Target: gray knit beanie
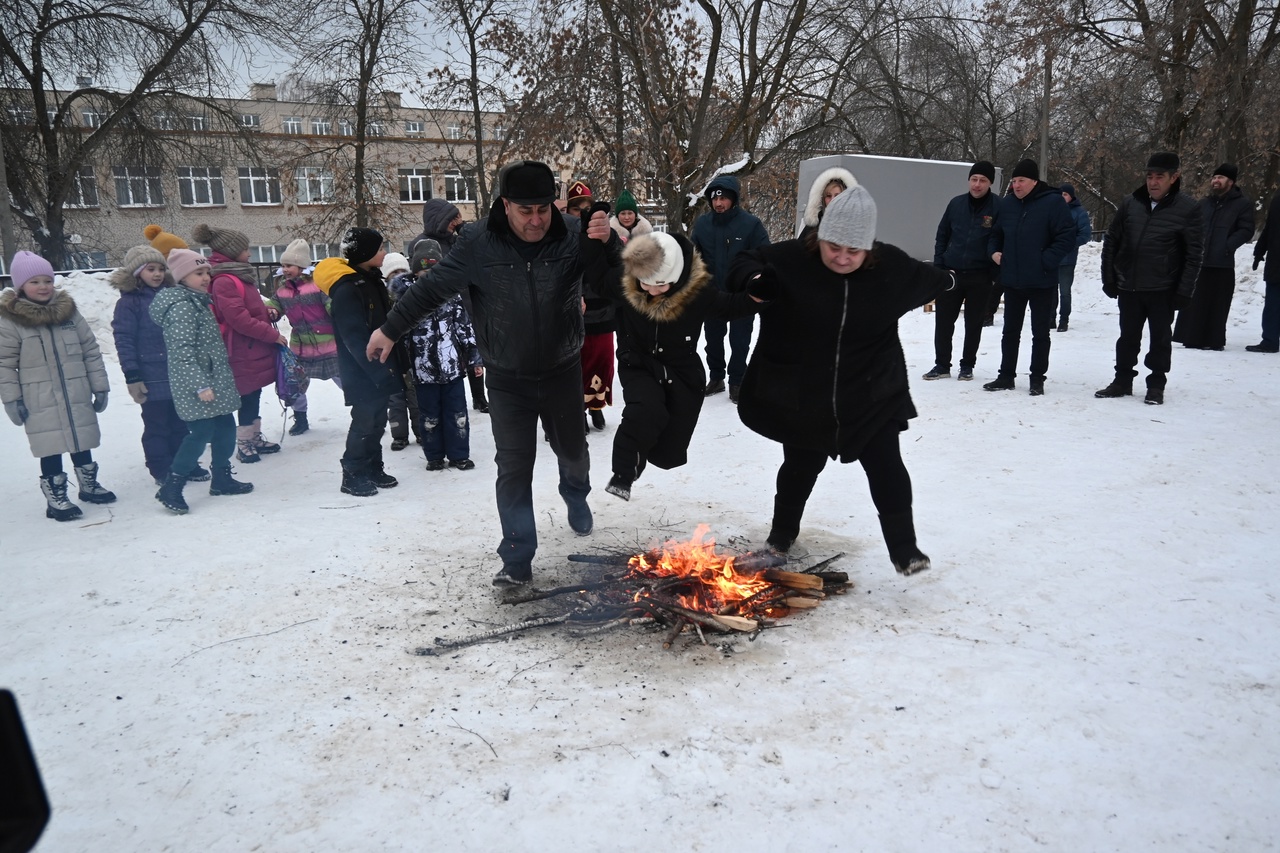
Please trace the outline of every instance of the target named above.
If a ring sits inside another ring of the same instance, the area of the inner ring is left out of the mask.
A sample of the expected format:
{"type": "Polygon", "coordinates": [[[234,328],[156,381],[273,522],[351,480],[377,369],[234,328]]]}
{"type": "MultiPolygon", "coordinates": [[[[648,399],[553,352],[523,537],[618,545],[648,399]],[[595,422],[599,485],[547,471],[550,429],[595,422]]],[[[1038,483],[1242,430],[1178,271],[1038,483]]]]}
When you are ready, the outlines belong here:
{"type": "Polygon", "coordinates": [[[208,246],[216,252],[233,261],[238,259],[249,247],[249,237],[243,233],[232,229],[220,229],[214,228],[201,222],[192,229],[192,235],[195,240],[208,246]]]}
{"type": "Polygon", "coordinates": [[[854,249],[871,250],[875,239],[877,213],[875,201],[865,187],[855,183],[830,202],[818,227],[818,238],[823,241],[854,249]]]}

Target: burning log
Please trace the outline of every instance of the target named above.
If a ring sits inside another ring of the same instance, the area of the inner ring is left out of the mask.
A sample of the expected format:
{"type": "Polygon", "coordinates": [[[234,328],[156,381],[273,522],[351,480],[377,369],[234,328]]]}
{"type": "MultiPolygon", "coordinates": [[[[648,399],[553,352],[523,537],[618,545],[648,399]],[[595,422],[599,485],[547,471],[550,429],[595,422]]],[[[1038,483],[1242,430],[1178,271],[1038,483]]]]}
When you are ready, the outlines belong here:
{"type": "Polygon", "coordinates": [[[795,589],[821,589],[825,583],[822,578],[809,574],[793,572],[770,568],[764,572],[765,578],[781,585],[795,589]]]}

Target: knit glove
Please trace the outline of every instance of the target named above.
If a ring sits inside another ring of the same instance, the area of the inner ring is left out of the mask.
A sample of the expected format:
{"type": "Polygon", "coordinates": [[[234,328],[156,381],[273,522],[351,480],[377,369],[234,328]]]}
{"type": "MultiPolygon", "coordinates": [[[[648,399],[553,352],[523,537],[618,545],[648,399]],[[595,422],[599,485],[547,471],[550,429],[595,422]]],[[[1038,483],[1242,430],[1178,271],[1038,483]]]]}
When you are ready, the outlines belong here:
{"type": "Polygon", "coordinates": [[[776,269],[771,263],[766,263],[758,274],[748,282],[747,291],[749,295],[766,302],[774,300],[781,294],[781,283],[776,269]]]}
{"type": "Polygon", "coordinates": [[[93,392],[92,407],[96,413],[102,413],[107,408],[108,402],[108,391],[93,392]]]}
{"type": "Polygon", "coordinates": [[[1115,284],[1107,284],[1103,283],[1103,291],[1106,296],[1113,299],[1118,298],[1119,292],[1119,287],[1115,284]]]}
{"type": "Polygon", "coordinates": [[[29,414],[22,400],[17,400],[9,402],[3,404],[7,415],[15,425],[20,426],[24,424],[29,414]]]}
{"type": "Polygon", "coordinates": [[[127,383],[127,389],[129,394],[136,404],[140,405],[146,402],[148,391],[147,387],[144,382],[138,381],[127,383]]]}

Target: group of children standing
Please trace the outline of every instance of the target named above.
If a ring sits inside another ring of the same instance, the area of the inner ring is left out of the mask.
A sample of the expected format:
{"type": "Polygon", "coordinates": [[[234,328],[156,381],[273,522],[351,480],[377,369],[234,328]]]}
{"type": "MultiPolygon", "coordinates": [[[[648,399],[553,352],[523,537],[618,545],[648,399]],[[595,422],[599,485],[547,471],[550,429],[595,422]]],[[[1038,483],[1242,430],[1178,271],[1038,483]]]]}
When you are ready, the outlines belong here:
{"type": "MultiPolygon", "coordinates": [[[[427,470],[475,468],[469,457],[469,429],[462,378],[480,370],[473,332],[461,303],[447,305],[423,321],[401,363],[390,368],[364,359],[364,346],[391,303],[380,269],[385,253],[382,236],[372,229],[350,229],[343,243],[344,256],[316,264],[314,281],[303,273],[312,264],[308,242],[294,239],[281,256],[281,280],[272,299],[263,299],[248,261],[248,238],[239,232],[197,225],[192,236],[212,249],[208,259],[156,225],[143,229],[149,243],[131,247],[109,281],[120,292],[111,327],[128,394],[141,407],[144,463],[159,488],[155,498],[173,514],[189,512],[183,492],[187,482],[210,482],[210,495],[243,494],[254,488],[233,478],[232,457],[247,465],[281,449],[261,435],[260,390],[276,381],[278,351],[287,345],[306,376],[293,403],[292,436],[309,430],[306,392],[310,379],[331,379],[342,388],[353,417],[343,458],[342,491],[364,497],[397,484],[382,465],[381,446],[390,394],[404,389],[404,372],[411,369],[427,470]],[[274,326],[281,315],[288,318],[292,333],[287,341],[274,326]],[[206,448],[210,449],[210,468],[198,464],[206,448]]],[[[100,485],[92,451],[102,440],[96,416],[108,405],[109,383],[97,341],[70,294],[55,287],[53,269],[45,259],[24,250],[9,264],[13,288],[0,293],[0,401],[12,422],[25,428],[33,455],[39,458],[47,518],[68,522],[84,514],[70,498],[61,456],[69,453],[83,503],[114,503],[116,495],[100,485]]],[[[439,244],[422,240],[411,269],[392,279],[402,292],[440,256],[439,244]]]]}

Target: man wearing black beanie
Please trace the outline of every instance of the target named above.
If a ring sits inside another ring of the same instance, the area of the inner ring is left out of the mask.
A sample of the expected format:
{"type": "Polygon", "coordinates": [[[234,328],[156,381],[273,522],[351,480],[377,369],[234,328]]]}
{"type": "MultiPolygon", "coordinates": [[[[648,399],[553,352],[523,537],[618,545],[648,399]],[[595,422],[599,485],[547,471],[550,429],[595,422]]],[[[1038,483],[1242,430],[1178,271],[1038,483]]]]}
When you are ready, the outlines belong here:
{"type": "Polygon", "coordinates": [[[995,166],[987,161],[979,161],[972,166],[968,181],[969,191],[951,199],[938,225],[935,241],[934,265],[953,271],[957,286],[936,299],[935,324],[935,366],[922,377],[927,380],[947,378],[950,374],[954,326],[964,307],[964,338],[958,376],[959,380],[971,380],[996,270],[991,260],[990,238],[996,222],[998,196],[991,191],[995,176],[995,166]]]}
{"type": "Polygon", "coordinates": [[[1120,333],[1116,346],[1115,379],[1094,395],[1100,398],[1117,398],[1131,395],[1144,328],[1149,326],[1150,344],[1144,364],[1150,371],[1144,403],[1161,406],[1171,364],[1173,312],[1190,304],[1201,263],[1203,240],[1199,205],[1180,191],[1180,160],[1174,152],[1159,152],[1148,159],[1145,183],[1122,201],[1103,239],[1101,266],[1102,289],[1107,296],[1118,300],[1120,333]]]}
{"type": "Polygon", "coordinates": [[[993,262],[999,266],[1005,304],[1001,365],[997,379],[982,386],[990,392],[1014,389],[1021,334],[1026,312],[1030,309],[1032,337],[1029,392],[1033,396],[1042,396],[1049,362],[1050,335],[1058,300],[1058,265],[1075,244],[1075,225],[1059,190],[1040,181],[1038,164],[1025,158],[1015,166],[1010,183],[1012,194],[1002,198],[991,244],[993,262]]]}

